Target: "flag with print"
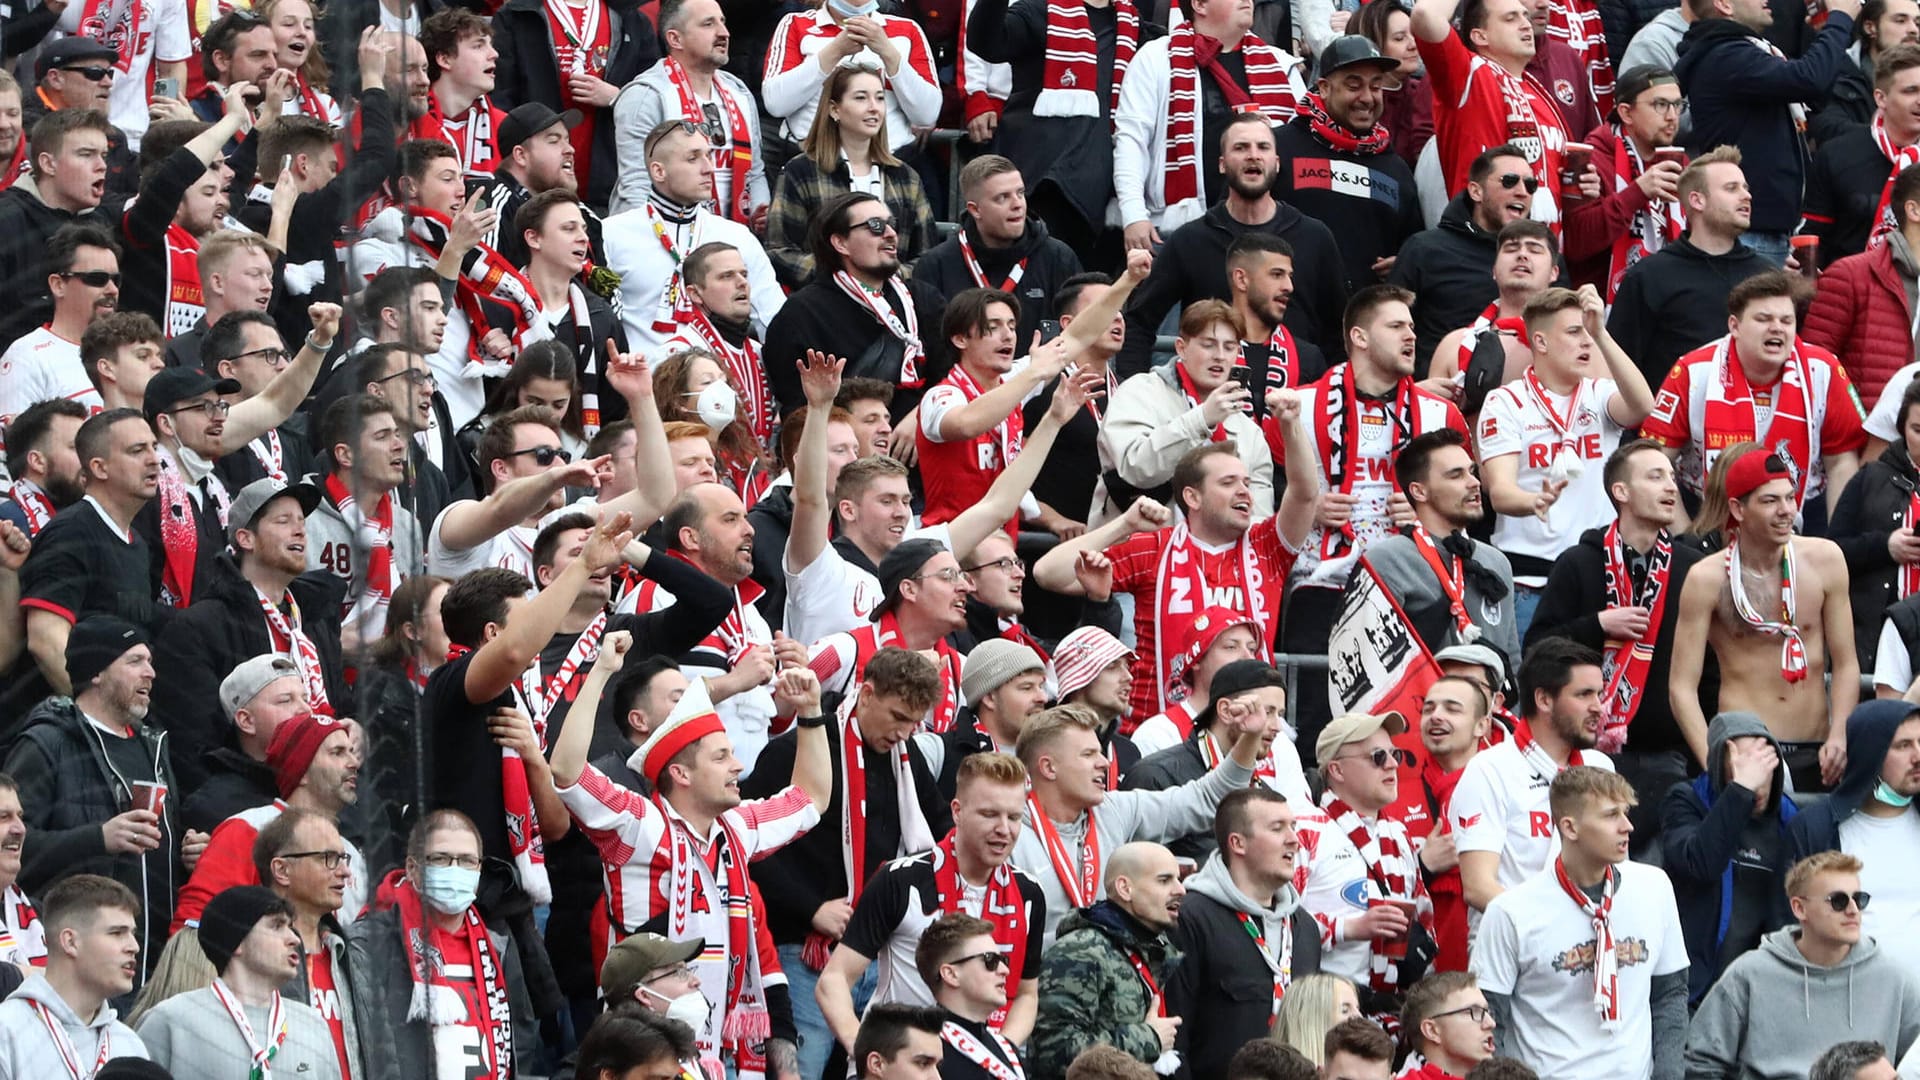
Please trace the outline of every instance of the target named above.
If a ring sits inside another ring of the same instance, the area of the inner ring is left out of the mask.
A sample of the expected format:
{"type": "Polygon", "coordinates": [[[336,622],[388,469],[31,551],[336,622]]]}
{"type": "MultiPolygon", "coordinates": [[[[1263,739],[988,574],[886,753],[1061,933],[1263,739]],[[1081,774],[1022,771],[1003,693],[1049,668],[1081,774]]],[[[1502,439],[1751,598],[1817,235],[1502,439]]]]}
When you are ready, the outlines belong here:
{"type": "Polygon", "coordinates": [[[1328,651],[1328,693],[1336,714],[1351,712],[1377,714],[1396,710],[1407,716],[1419,716],[1424,692],[1441,673],[1429,650],[1365,557],[1358,563],[1344,591],[1341,608],[1331,632],[1328,651]]]}

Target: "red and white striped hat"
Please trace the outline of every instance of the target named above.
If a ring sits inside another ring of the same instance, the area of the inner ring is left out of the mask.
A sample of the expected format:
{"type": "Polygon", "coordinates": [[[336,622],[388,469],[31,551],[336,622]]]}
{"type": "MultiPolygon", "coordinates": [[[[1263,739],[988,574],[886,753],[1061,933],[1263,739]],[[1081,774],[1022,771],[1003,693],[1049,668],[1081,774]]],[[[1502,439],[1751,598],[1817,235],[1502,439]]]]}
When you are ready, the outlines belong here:
{"type": "Polygon", "coordinates": [[[709,735],[724,732],[724,727],[711,699],[704,678],[694,678],[662,724],[653,731],[637,753],[641,774],[657,787],[659,777],[671,760],[683,750],[709,735]]]}
{"type": "Polygon", "coordinates": [[[1063,701],[1095,680],[1101,672],[1118,659],[1133,659],[1135,654],[1109,633],[1095,626],[1084,626],[1074,630],[1059,642],[1052,659],[1059,700],[1063,701]]]}

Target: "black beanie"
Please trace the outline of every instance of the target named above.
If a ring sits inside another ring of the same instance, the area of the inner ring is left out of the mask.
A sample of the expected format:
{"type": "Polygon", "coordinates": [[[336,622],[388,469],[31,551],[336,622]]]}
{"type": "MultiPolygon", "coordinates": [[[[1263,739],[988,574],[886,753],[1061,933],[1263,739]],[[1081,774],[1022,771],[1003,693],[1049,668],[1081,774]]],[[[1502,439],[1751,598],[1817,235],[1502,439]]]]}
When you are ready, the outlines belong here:
{"type": "Polygon", "coordinates": [[[233,955],[262,918],[275,913],[292,916],[291,907],[286,901],[264,887],[252,885],[229,887],[208,901],[200,916],[198,932],[201,949],[218,973],[224,973],[233,955]]]}
{"type": "Polygon", "coordinates": [[[112,616],[94,615],[81,620],[71,628],[64,656],[69,679],[75,695],[84,692],[94,678],[134,647],[151,643],[146,632],[133,624],[112,616]]]}
{"type": "Polygon", "coordinates": [[[143,1058],[119,1057],[108,1061],[95,1076],[95,1080],[174,1080],[173,1075],[161,1064],[143,1058]]]}

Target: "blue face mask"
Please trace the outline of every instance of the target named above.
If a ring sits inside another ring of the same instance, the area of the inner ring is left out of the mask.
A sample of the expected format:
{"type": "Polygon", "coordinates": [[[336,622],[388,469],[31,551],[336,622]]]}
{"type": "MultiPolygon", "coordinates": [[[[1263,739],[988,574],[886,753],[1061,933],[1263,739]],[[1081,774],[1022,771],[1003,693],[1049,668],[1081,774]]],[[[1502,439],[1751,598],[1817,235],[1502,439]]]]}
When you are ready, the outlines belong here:
{"type": "Polygon", "coordinates": [[[1905,808],[1913,802],[1914,797],[1910,795],[1902,795],[1888,786],[1883,780],[1877,784],[1873,797],[1881,803],[1898,808],[1905,808]]]}
{"type": "Polygon", "coordinates": [[[843,20],[859,17],[870,17],[876,14],[879,9],[878,0],[866,0],[864,4],[852,5],[843,3],[838,0],[828,0],[828,7],[843,20]]]}
{"type": "Polygon", "coordinates": [[[426,902],[442,914],[455,915],[464,912],[474,903],[481,874],[478,869],[464,869],[456,866],[442,867],[429,866],[424,869],[422,895],[426,902]]]}

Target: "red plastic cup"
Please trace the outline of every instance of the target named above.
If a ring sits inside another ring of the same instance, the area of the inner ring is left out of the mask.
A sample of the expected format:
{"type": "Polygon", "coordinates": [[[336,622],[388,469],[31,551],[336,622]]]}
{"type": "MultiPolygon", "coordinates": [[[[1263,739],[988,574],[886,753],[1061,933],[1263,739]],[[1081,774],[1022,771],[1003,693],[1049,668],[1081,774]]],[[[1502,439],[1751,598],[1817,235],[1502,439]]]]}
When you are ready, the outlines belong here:
{"type": "Polygon", "coordinates": [[[1688,162],[1688,157],[1684,148],[1676,146],[1658,147],[1653,154],[1653,160],[1655,164],[1670,162],[1677,164],[1684,168],[1688,162]]]}
{"type": "Polygon", "coordinates": [[[147,811],[163,817],[164,802],[168,789],[164,784],[140,781],[130,782],[130,788],[132,804],[131,809],[147,811]]]}
{"type": "MultiPolygon", "coordinates": [[[[1398,907],[1405,916],[1410,928],[1416,919],[1417,909],[1413,902],[1395,899],[1370,898],[1368,904],[1369,909],[1387,906],[1398,907]]],[[[1385,942],[1383,955],[1391,959],[1405,958],[1410,934],[1404,933],[1385,942]]]]}
{"type": "Polygon", "coordinates": [[[1790,246],[1792,253],[1799,263],[1799,273],[1810,280],[1816,278],[1819,273],[1819,259],[1820,237],[1812,235],[1801,234],[1790,237],[1790,246]]]}

